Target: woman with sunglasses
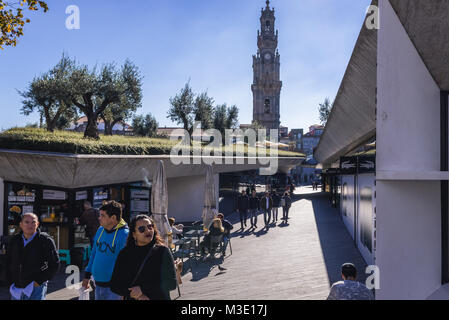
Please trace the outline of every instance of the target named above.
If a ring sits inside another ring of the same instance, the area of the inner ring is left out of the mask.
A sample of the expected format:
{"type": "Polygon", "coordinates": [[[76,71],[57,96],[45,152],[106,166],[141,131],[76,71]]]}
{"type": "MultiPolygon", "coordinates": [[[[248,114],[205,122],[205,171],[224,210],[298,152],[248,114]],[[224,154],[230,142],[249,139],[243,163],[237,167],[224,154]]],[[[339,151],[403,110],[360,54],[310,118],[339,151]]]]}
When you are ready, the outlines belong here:
{"type": "Polygon", "coordinates": [[[114,269],[111,281],[111,290],[117,294],[123,296],[125,300],[170,300],[170,291],[176,289],[177,281],[175,267],[172,255],[170,251],[164,244],[158,233],[157,229],[153,220],[148,215],[139,215],[131,221],[129,228],[129,234],[126,245],[119,253],[114,269]]]}

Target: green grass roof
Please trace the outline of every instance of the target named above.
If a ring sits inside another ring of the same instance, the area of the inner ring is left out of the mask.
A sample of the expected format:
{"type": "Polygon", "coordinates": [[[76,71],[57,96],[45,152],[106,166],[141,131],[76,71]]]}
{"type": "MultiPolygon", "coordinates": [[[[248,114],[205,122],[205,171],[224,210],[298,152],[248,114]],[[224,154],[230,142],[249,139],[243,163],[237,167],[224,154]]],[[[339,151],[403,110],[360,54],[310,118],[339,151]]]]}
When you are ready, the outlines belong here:
{"type": "MultiPolygon", "coordinates": [[[[52,133],[42,129],[27,127],[25,128],[13,128],[0,133],[0,148],[5,149],[13,149],[35,151],[52,152],[74,154],[118,155],[166,155],[170,154],[172,148],[178,142],[162,138],[154,138],[123,136],[116,135],[110,136],[101,135],[100,140],[84,139],[82,133],[66,131],[56,131],[52,133]]],[[[277,154],[281,157],[303,157],[304,154],[294,152],[279,150],[277,154]]],[[[246,156],[249,147],[244,147],[246,156]]],[[[269,149],[266,153],[269,154],[269,149]]]]}

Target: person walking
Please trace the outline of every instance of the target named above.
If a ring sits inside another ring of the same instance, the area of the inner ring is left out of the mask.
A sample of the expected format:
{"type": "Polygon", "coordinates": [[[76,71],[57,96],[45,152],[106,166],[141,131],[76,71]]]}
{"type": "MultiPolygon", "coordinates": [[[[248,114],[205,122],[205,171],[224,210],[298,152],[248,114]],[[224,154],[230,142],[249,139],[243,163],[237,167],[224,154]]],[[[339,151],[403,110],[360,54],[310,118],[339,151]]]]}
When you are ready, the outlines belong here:
{"type": "Polygon", "coordinates": [[[253,188],[251,197],[249,199],[249,209],[251,225],[251,228],[257,228],[257,219],[258,213],[260,209],[260,202],[258,197],[257,196],[255,189],[254,190],[253,188]]]}
{"type": "Polygon", "coordinates": [[[273,205],[272,200],[270,196],[270,193],[267,191],[263,197],[261,198],[260,203],[261,210],[263,211],[264,216],[265,228],[268,229],[271,218],[271,213],[273,205]]]}
{"type": "Polygon", "coordinates": [[[86,227],[86,234],[89,239],[92,249],[93,247],[93,239],[95,236],[97,231],[100,226],[99,219],[99,214],[97,210],[93,208],[92,207],[91,203],[88,201],[84,201],[84,211],[82,215],[80,216],[79,221],[80,225],[85,225],[86,227]]]}
{"type": "Polygon", "coordinates": [[[243,230],[247,225],[247,218],[249,207],[249,198],[246,194],[246,190],[242,190],[241,194],[238,199],[237,208],[237,212],[239,212],[241,225],[241,230],[243,230]]]}
{"type": "Polygon", "coordinates": [[[18,234],[12,237],[8,245],[6,260],[6,271],[7,277],[10,287],[11,300],[45,300],[46,296],[48,283],[55,275],[59,268],[60,262],[58,253],[53,239],[47,234],[42,232],[38,229],[39,225],[38,218],[34,213],[25,213],[21,218],[19,225],[22,231],[18,234]]]}
{"type": "Polygon", "coordinates": [[[374,300],[374,296],[372,292],[363,284],[356,281],[357,271],[355,266],[351,263],[346,263],[341,266],[341,274],[343,281],[336,282],[332,286],[329,294],[327,300],[374,300]]]}
{"type": "Polygon", "coordinates": [[[278,220],[278,213],[279,209],[281,206],[281,198],[273,189],[272,193],[272,197],[273,207],[272,213],[273,211],[273,222],[277,222],[278,220]]]}
{"type": "Polygon", "coordinates": [[[288,215],[290,207],[292,202],[290,196],[288,192],[285,192],[284,195],[281,200],[283,209],[283,218],[282,218],[286,223],[288,220],[288,215]]]}
{"type": "Polygon", "coordinates": [[[82,284],[85,289],[89,289],[89,278],[93,277],[95,284],[95,300],[119,300],[120,296],[110,290],[110,283],[115,263],[119,253],[125,246],[129,232],[128,226],[122,217],[122,207],[117,201],[111,201],[105,203],[100,209],[100,216],[99,221],[101,226],[98,230],[94,238],[94,244],[82,284]]]}
{"type": "Polygon", "coordinates": [[[177,286],[177,278],[174,259],[169,249],[164,245],[153,219],[146,215],[137,215],[130,223],[130,230],[125,248],[118,253],[117,261],[114,267],[111,279],[111,291],[127,300],[170,300],[170,291],[175,290],[177,286]]]}

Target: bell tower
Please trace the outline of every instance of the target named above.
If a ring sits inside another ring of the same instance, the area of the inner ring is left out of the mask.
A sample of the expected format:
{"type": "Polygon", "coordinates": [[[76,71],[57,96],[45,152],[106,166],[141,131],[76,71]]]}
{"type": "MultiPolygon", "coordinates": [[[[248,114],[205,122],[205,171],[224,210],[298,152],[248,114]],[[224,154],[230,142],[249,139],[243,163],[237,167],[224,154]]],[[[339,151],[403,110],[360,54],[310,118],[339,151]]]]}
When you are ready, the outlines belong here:
{"type": "Polygon", "coordinates": [[[275,21],[274,8],[270,10],[270,5],[269,0],[266,0],[266,7],[262,9],[260,21],[261,26],[257,33],[257,45],[258,47],[257,54],[253,56],[253,83],[251,87],[253,94],[253,120],[257,121],[267,129],[268,134],[270,129],[279,129],[280,123],[280,94],[282,83],[280,80],[280,56],[277,49],[278,41],[278,30],[275,31],[275,21]]]}

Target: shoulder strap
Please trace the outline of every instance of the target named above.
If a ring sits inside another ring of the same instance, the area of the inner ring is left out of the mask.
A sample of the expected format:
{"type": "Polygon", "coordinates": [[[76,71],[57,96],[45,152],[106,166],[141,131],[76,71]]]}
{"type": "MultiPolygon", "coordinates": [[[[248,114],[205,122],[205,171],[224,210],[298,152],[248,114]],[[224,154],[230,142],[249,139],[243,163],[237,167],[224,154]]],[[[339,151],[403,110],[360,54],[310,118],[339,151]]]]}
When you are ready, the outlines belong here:
{"type": "Polygon", "coordinates": [[[154,244],[153,246],[149,251],[145,257],[139,268],[139,269],[136,275],[131,283],[131,286],[135,286],[134,285],[141,273],[147,261],[155,246],[154,244]]]}

